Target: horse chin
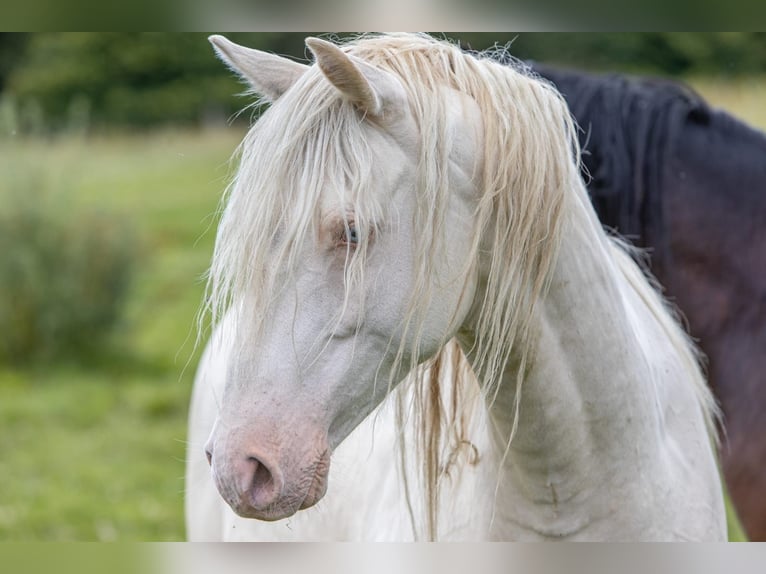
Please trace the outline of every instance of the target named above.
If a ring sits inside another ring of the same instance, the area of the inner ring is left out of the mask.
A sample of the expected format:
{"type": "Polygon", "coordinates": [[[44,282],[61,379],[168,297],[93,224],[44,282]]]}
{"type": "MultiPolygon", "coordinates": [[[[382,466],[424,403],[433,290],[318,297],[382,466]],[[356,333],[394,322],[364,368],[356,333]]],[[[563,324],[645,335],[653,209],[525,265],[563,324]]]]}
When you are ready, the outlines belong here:
{"type": "Polygon", "coordinates": [[[278,501],[267,507],[261,508],[257,508],[247,505],[237,506],[231,505],[235,513],[244,518],[254,519],[268,522],[272,522],[290,518],[299,511],[310,507],[317,503],[324,496],[324,491],[314,491],[310,490],[302,501],[294,499],[278,501]]]}
{"type": "Polygon", "coordinates": [[[299,508],[301,510],[309,508],[321,500],[326,493],[328,480],[328,470],[326,465],[319,465],[324,468],[317,468],[314,477],[307,493],[299,508]]]}
{"type": "Polygon", "coordinates": [[[291,517],[298,511],[294,508],[287,510],[277,506],[264,509],[256,509],[251,507],[243,508],[236,508],[232,507],[236,514],[243,518],[253,519],[268,522],[273,522],[291,517]]]}

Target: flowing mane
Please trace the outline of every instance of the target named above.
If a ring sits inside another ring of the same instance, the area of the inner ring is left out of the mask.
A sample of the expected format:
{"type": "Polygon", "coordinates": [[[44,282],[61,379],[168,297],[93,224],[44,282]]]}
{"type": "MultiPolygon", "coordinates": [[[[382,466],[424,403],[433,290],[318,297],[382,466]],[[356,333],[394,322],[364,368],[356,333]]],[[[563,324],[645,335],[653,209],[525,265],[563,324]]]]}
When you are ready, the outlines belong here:
{"type": "Polygon", "coordinates": [[[603,75],[577,73],[536,64],[533,69],[555,84],[567,100],[573,114],[581,125],[580,140],[583,150],[583,171],[596,211],[622,235],[637,239],[639,245],[645,245],[647,230],[658,233],[657,222],[662,220],[661,195],[666,165],[683,143],[683,126],[688,120],[700,125],[710,124],[712,112],[705,101],[691,88],[683,84],[662,79],[623,76],[615,74],[603,75]]]}
{"type": "MultiPolygon", "coordinates": [[[[543,293],[557,250],[562,209],[577,168],[578,146],[573,122],[562,98],[550,85],[528,76],[521,67],[503,65],[491,56],[477,57],[464,53],[459,47],[424,35],[366,36],[343,46],[343,50],[397,76],[408,93],[411,109],[423,134],[420,146],[421,185],[415,227],[422,231],[416,262],[421,283],[414,292],[402,328],[419,332],[418,318],[432,299],[424,279],[431,276],[431,262],[443,252],[446,238],[443,218],[449,185],[446,159],[452,135],[446,131],[444,100],[437,95],[446,87],[470,96],[478,103],[485,126],[484,167],[481,188],[484,192],[476,218],[473,251],[479,258],[479,244],[486,233],[493,234],[492,267],[477,340],[480,361],[473,367],[485,393],[496,394],[502,372],[517,346],[525,363],[530,342],[529,323],[535,303],[543,293]]],[[[241,167],[229,189],[209,277],[207,303],[215,323],[221,319],[230,305],[243,305],[246,294],[254,298],[246,317],[250,328],[264,329],[257,309],[268,305],[270,296],[292,271],[296,253],[322,222],[321,192],[330,188],[353,212],[354,224],[365,233],[393,216],[392,206],[379,205],[367,194],[374,157],[360,127],[360,113],[313,67],[255,123],[240,147],[241,167]]],[[[419,369],[421,397],[415,410],[430,444],[439,444],[438,433],[445,425],[434,385],[426,384],[427,369],[419,369]]],[[[364,280],[365,249],[348,254],[346,296],[350,298],[364,280]]],[[[437,461],[432,459],[426,483],[435,484],[437,461]]]]}
{"type": "MultiPolygon", "coordinates": [[[[413,221],[416,236],[415,285],[401,324],[402,333],[410,333],[393,352],[397,366],[414,372],[415,402],[399,406],[399,417],[414,416],[420,430],[419,454],[423,462],[427,537],[435,539],[440,480],[449,474],[449,462],[464,445],[465,408],[459,404],[460,385],[471,379],[459,356],[445,354],[449,341],[441,340],[442,351],[424,366],[416,366],[425,315],[435,298],[427,278],[432,277],[434,264],[447,250],[449,230],[444,223],[450,183],[448,154],[455,136],[449,129],[444,91],[453,90],[475,101],[482,117],[484,141],[481,173],[472,174],[481,193],[474,219],[470,263],[459,275],[466,284],[474,277],[479,260],[486,260],[489,273],[478,315],[473,370],[490,406],[500,390],[500,381],[512,362],[517,372],[514,428],[508,438],[509,446],[518,422],[519,399],[537,335],[531,326],[537,303],[548,290],[571,205],[587,206],[590,225],[599,227],[579,177],[579,148],[574,123],[563,99],[555,89],[518,66],[497,61],[498,54],[468,55],[457,46],[422,35],[365,36],[340,46],[344,52],[395,76],[403,86],[419,132],[418,193],[413,221]],[[440,395],[440,379],[451,376],[456,384],[451,399],[440,395]],[[412,356],[411,364],[400,364],[412,356]]],[[[376,158],[358,110],[313,65],[255,123],[239,148],[241,166],[227,192],[210,271],[205,305],[217,325],[232,307],[237,310],[236,329],[264,338],[270,327],[262,312],[296,271],[297,261],[330,215],[323,207],[327,193],[347,208],[343,228],[371,237],[400,215],[395,205],[385,204],[369,192],[376,158]]],[[[613,258],[612,269],[647,303],[694,372],[696,358],[683,332],[666,316],[662,300],[640,276],[623,250],[599,230],[603,249],[613,258]]],[[[344,307],[338,310],[337,321],[351,300],[364,297],[369,246],[366,242],[346,252],[344,271],[344,307]]],[[[337,322],[328,322],[306,361],[310,363],[319,357],[337,322]]],[[[714,408],[700,376],[696,388],[707,419],[714,408]]],[[[375,382],[391,386],[399,369],[393,368],[389,380],[375,382]]]]}
{"type": "MultiPolygon", "coordinates": [[[[488,389],[492,389],[514,343],[526,335],[526,324],[535,302],[542,293],[557,249],[562,205],[576,169],[573,158],[578,157],[574,126],[560,95],[548,85],[487,57],[479,59],[464,53],[456,46],[421,35],[368,36],[346,44],[343,50],[396,75],[406,88],[414,115],[421,128],[420,159],[422,184],[415,219],[422,239],[418,255],[419,277],[428,277],[431,262],[444,244],[443,214],[448,185],[446,155],[452,134],[447,134],[441,89],[450,87],[475,99],[481,108],[485,132],[484,167],[481,189],[485,190],[478,212],[473,249],[477,256],[482,235],[492,232],[496,272],[490,279],[489,292],[482,310],[481,333],[478,343],[482,358],[477,372],[488,389]],[[499,275],[503,265],[516,273],[499,275]]],[[[393,215],[391,206],[378,205],[367,192],[374,158],[360,127],[359,113],[312,67],[252,128],[240,147],[241,167],[228,191],[209,277],[207,305],[217,323],[232,304],[241,304],[245,294],[253,295],[258,306],[267,304],[277,282],[292,271],[296,254],[325,217],[320,200],[322,190],[332,190],[351,211],[357,228],[370,231],[393,215]]],[[[348,254],[346,291],[363,281],[364,249],[348,254]]],[[[429,302],[423,288],[414,294],[406,324],[417,330],[413,320],[429,302]]],[[[257,313],[247,321],[260,321],[257,313]]]]}

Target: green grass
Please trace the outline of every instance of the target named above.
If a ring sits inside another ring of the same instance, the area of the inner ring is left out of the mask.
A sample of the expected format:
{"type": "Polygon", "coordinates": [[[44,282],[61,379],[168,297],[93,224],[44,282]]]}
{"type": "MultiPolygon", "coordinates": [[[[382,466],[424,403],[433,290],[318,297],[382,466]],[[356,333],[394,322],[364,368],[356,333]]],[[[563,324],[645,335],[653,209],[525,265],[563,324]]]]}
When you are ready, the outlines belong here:
{"type": "Polygon", "coordinates": [[[67,202],[99,208],[130,220],[141,257],[127,305],[127,320],[118,335],[114,355],[100,357],[96,364],[16,371],[0,368],[0,477],[0,540],[178,540],[184,537],[182,507],[187,405],[198,352],[194,348],[194,319],[202,293],[201,277],[210,257],[214,232],[209,227],[230,170],[227,161],[243,132],[235,128],[225,131],[200,133],[174,132],[81,140],[0,142],[0,173],[34,172],[43,178],[44,187],[67,194],[67,202]]]}
{"type": "Polygon", "coordinates": [[[742,120],[759,129],[766,130],[766,84],[766,78],[711,78],[692,78],[688,82],[714,106],[723,108],[742,120]]]}
{"type": "Polygon", "coordinates": [[[0,437],[0,474],[4,477],[0,508],[0,538],[17,540],[175,540],[183,537],[181,512],[185,417],[188,389],[173,374],[119,376],[97,373],[74,372],[44,375],[32,384],[8,386],[4,380],[0,416],[13,430],[0,437]]]}
{"type": "MultiPolygon", "coordinates": [[[[210,225],[229,172],[228,159],[243,133],[239,128],[206,132],[173,132],[85,139],[69,138],[50,141],[0,140],[0,193],[4,193],[13,173],[35,172],[47,187],[66,195],[66,200],[118,214],[131,222],[140,254],[138,274],[129,294],[126,323],[118,334],[117,351],[89,365],[65,365],[47,369],[12,370],[0,367],[0,540],[183,540],[183,482],[187,405],[198,352],[194,351],[194,318],[203,292],[200,277],[208,264],[215,232],[210,225]]],[[[730,86],[704,79],[691,82],[715,103],[762,127],[766,126],[762,104],[765,81],[743,82],[730,86]]],[[[731,537],[741,540],[735,526],[731,537]]]]}

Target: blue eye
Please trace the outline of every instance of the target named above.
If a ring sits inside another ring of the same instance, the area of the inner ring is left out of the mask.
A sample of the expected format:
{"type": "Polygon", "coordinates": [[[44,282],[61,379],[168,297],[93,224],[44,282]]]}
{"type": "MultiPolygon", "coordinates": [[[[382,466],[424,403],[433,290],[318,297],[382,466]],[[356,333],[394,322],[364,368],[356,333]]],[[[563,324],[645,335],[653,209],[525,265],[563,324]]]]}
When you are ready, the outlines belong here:
{"type": "Polygon", "coordinates": [[[348,226],[341,231],[340,240],[340,244],[354,246],[358,245],[359,239],[358,231],[353,223],[349,223],[348,226]]]}

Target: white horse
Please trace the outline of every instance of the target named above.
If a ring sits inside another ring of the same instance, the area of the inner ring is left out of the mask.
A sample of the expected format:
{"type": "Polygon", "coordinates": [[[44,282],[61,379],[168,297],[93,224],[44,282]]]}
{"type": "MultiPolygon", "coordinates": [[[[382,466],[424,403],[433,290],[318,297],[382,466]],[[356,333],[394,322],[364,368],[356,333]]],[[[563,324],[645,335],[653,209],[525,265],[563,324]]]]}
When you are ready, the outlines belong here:
{"type": "Polygon", "coordinates": [[[409,540],[420,539],[725,540],[726,528],[720,481],[713,452],[715,407],[701,376],[693,347],[625,248],[602,231],[579,177],[573,121],[556,90],[524,72],[422,35],[368,36],[341,46],[311,37],[306,42],[316,61],[312,67],[236,45],[219,36],[210,38],[219,55],[271,104],[241,144],[241,166],[228,192],[210,272],[207,302],[217,328],[199,369],[190,415],[186,505],[190,539],[325,540],[409,540]]]}

